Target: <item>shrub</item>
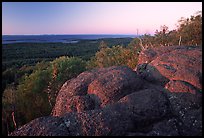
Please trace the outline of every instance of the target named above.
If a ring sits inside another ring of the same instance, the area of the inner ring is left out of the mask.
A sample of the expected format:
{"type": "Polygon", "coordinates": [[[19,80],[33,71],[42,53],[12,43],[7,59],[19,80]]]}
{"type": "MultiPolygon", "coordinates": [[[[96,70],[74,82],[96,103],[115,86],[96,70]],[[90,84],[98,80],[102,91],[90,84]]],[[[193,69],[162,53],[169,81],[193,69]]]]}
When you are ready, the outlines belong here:
{"type": "MultiPolygon", "coordinates": [[[[16,120],[18,127],[38,117],[45,116],[50,114],[52,109],[55,102],[56,96],[62,84],[66,81],[72,78],[77,76],[81,72],[85,71],[85,63],[82,59],[78,58],[72,57],[71,58],[63,56],[58,58],[53,61],[49,62],[41,62],[36,64],[32,69],[33,70],[31,74],[26,74],[19,79],[19,83],[16,88],[17,89],[12,88],[12,89],[8,87],[4,92],[3,104],[3,108],[9,116],[11,112],[15,112],[16,120]],[[14,108],[11,107],[16,107],[14,108]]],[[[12,125],[11,121],[8,122],[12,125]]]]}
{"type": "Polygon", "coordinates": [[[71,78],[75,77],[80,73],[84,71],[85,71],[85,65],[86,65],[84,61],[82,59],[75,57],[69,57],[64,56],[60,57],[51,62],[51,69],[54,74],[51,75],[56,75],[55,77],[53,76],[55,78],[56,76],[56,80],[59,82],[63,83],[67,80],[71,78]]]}
{"type": "Polygon", "coordinates": [[[90,69],[90,68],[99,67],[107,67],[117,65],[117,66],[122,65],[126,65],[133,69],[136,67],[138,54],[138,50],[136,48],[132,48],[128,47],[129,48],[123,48],[123,47],[119,45],[117,46],[113,46],[112,48],[106,47],[108,48],[103,48],[98,52],[94,55],[96,56],[92,58],[91,59],[88,63],[87,67],[90,69]]]}
{"type": "Polygon", "coordinates": [[[54,106],[56,97],[57,97],[58,92],[63,84],[68,80],[74,77],[75,77],[82,72],[85,71],[86,67],[86,63],[81,59],[76,57],[71,57],[71,58],[63,56],[61,57],[60,57],[51,62],[51,65],[49,69],[51,73],[52,79],[50,80],[46,90],[45,90],[48,95],[49,101],[52,107],[54,106]]]}
{"type": "Polygon", "coordinates": [[[30,75],[26,75],[22,81],[20,83],[17,88],[17,93],[16,91],[17,97],[17,109],[20,114],[21,112],[21,116],[25,117],[26,122],[30,121],[35,118],[45,115],[47,115],[50,113],[51,109],[50,105],[49,104],[47,94],[44,92],[43,91],[46,87],[47,86],[50,79],[50,75],[48,71],[49,70],[37,70],[30,75]]]}

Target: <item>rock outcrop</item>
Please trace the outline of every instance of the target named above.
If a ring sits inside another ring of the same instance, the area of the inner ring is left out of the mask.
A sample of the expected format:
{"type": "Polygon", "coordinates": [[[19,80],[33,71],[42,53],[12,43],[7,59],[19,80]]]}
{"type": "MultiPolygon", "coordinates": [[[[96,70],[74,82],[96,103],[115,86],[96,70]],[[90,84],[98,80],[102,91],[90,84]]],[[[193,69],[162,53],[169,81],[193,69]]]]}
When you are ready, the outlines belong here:
{"type": "MultiPolygon", "coordinates": [[[[202,89],[202,49],[198,47],[192,46],[173,46],[169,47],[163,47],[159,48],[151,49],[141,52],[138,63],[137,70],[142,77],[150,82],[164,86],[171,80],[176,80],[183,81],[187,82],[196,87],[200,89],[202,89]]],[[[173,84],[171,83],[172,84],[167,84],[169,85],[173,84]]]]}
{"type": "Polygon", "coordinates": [[[65,113],[74,111],[81,112],[81,111],[97,109],[101,108],[109,104],[114,103],[121,99],[123,97],[135,91],[139,90],[142,86],[142,79],[140,79],[136,73],[129,68],[124,66],[118,67],[113,66],[113,67],[92,70],[81,73],[79,76],[73,79],[67,81],[62,87],[56,99],[56,103],[52,113],[53,116],[59,116],[65,114],[65,113]]]}
{"type": "Polygon", "coordinates": [[[102,68],[84,72],[75,78],[67,81],[62,87],[57,97],[55,106],[50,116],[38,118],[23,126],[9,135],[14,136],[30,135],[37,136],[43,135],[44,136],[107,136],[109,135],[118,136],[198,136],[202,135],[202,57],[202,52],[200,47],[192,46],[172,46],[145,50],[140,54],[139,61],[136,72],[125,66],[115,66],[107,68],[102,68]]]}

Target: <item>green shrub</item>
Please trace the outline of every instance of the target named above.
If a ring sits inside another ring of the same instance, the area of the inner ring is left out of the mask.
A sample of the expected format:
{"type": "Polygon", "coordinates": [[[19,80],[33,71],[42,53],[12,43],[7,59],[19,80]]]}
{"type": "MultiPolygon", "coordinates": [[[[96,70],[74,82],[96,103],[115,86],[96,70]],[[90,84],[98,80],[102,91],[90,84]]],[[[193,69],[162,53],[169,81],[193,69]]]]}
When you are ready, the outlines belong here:
{"type": "Polygon", "coordinates": [[[16,91],[17,97],[17,110],[25,117],[26,121],[27,122],[35,118],[49,114],[51,110],[51,108],[49,104],[47,94],[44,92],[43,91],[47,86],[50,79],[50,73],[47,71],[49,70],[37,70],[30,75],[26,75],[24,78],[20,83],[17,88],[17,93],[16,91]]]}
{"type": "Polygon", "coordinates": [[[51,63],[51,68],[52,72],[55,71],[56,79],[57,81],[63,83],[67,80],[77,76],[80,73],[84,71],[85,71],[85,66],[86,66],[85,62],[81,59],[76,57],[69,57],[63,56],[58,58],[57,58],[53,61],[51,63]]]}
{"type": "Polygon", "coordinates": [[[123,65],[129,66],[130,68],[134,69],[136,67],[138,55],[138,50],[135,48],[129,48],[131,47],[125,48],[124,47],[117,45],[119,46],[113,46],[112,48],[106,47],[108,48],[103,48],[98,52],[94,55],[96,56],[92,58],[91,59],[88,63],[87,67],[90,69],[96,67],[108,67],[116,65],[116,66],[123,65]]]}
{"type": "MultiPolygon", "coordinates": [[[[22,125],[36,118],[41,116],[45,116],[50,114],[55,102],[56,97],[59,90],[64,82],[72,78],[77,76],[77,75],[85,70],[86,63],[82,59],[73,57],[67,57],[63,56],[58,58],[53,61],[49,62],[41,62],[36,64],[32,69],[32,74],[26,74],[19,79],[19,83],[16,88],[17,89],[12,88],[12,89],[8,87],[4,92],[3,103],[3,107],[6,112],[10,114],[10,111],[15,111],[16,115],[16,120],[18,125],[22,125]],[[11,109],[14,105],[15,109],[11,109]]],[[[23,69],[24,71],[27,68],[23,69]]]]}
{"type": "Polygon", "coordinates": [[[53,107],[55,103],[55,100],[60,89],[63,84],[68,80],[72,78],[77,76],[78,75],[82,72],[85,71],[86,67],[86,63],[81,59],[76,57],[69,57],[71,58],[64,56],[60,57],[51,62],[51,65],[49,69],[51,73],[52,78],[47,87],[46,92],[49,93],[49,98],[51,106],[53,107]]]}

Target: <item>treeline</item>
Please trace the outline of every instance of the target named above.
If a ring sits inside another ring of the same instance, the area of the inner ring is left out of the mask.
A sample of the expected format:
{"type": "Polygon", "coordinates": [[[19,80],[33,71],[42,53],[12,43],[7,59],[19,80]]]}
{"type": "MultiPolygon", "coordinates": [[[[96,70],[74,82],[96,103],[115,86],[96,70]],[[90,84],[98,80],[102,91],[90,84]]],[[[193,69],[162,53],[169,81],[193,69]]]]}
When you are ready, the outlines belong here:
{"type": "Polygon", "coordinates": [[[100,42],[103,41],[107,42],[109,47],[111,47],[115,45],[121,45],[127,46],[133,38],[103,38],[105,39],[87,40],[81,40],[80,39],[78,43],[24,43],[4,44],[2,46],[2,54],[3,68],[2,66],[3,71],[7,69],[7,68],[14,67],[16,68],[21,67],[24,65],[34,65],[38,62],[44,60],[50,61],[53,60],[58,57],[63,56],[67,56],[71,57],[73,56],[82,58],[84,60],[89,60],[99,49],[100,42]]]}
{"type": "Polygon", "coordinates": [[[187,45],[185,46],[194,45],[202,45],[202,16],[201,11],[200,11],[196,13],[189,18],[185,18],[183,17],[179,20],[178,21],[177,25],[177,29],[173,30],[169,30],[168,27],[169,26],[163,25],[160,27],[160,30],[156,30],[154,36],[148,35],[150,34],[145,34],[133,40],[130,45],[134,46],[138,46],[144,49],[155,47],[165,46],[180,45],[187,45]]]}
{"type": "Polygon", "coordinates": [[[38,62],[45,61],[52,61],[61,56],[76,57],[78,57],[86,61],[91,60],[89,59],[95,55],[95,54],[99,49],[100,42],[103,41],[107,42],[109,47],[111,47],[115,45],[121,45],[126,46],[130,43],[133,38],[103,38],[105,39],[89,40],[81,40],[80,39],[78,43],[22,43],[6,44],[2,45],[2,88],[4,92],[4,90],[8,84],[15,83],[16,86],[18,83],[19,78],[20,78],[26,73],[30,74],[35,67],[35,66],[38,62]]]}
{"type": "Polygon", "coordinates": [[[167,26],[161,26],[160,30],[156,30],[154,37],[146,34],[137,38],[110,39],[90,40],[84,40],[79,43],[73,44],[60,44],[55,43],[45,44],[11,44],[3,46],[3,60],[5,63],[3,69],[3,80],[5,89],[3,93],[2,102],[2,128],[3,134],[10,132],[22,125],[38,117],[49,115],[55,103],[55,100],[59,90],[64,82],[75,77],[81,73],[81,72],[95,68],[107,67],[117,65],[125,65],[133,69],[136,67],[139,54],[144,49],[155,47],[177,45],[202,45],[202,17],[200,12],[195,15],[187,19],[183,18],[178,22],[178,28],[175,30],[169,31],[167,26]],[[28,63],[16,65],[16,63],[24,59],[28,59],[28,63]],[[8,61],[13,63],[11,65],[7,65],[8,61]],[[35,61],[34,63],[31,59],[35,61]]]}

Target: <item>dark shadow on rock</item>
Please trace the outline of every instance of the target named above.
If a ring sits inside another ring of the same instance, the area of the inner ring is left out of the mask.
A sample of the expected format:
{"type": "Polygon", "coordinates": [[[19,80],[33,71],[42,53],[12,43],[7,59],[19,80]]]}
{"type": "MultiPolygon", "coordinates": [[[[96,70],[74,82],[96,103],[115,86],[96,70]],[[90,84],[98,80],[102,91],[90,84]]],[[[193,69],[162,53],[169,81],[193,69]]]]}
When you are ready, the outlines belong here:
{"type": "Polygon", "coordinates": [[[167,82],[168,84],[169,80],[169,79],[162,75],[155,67],[150,65],[146,63],[142,63],[144,64],[140,64],[137,66],[137,70],[136,71],[141,78],[151,83],[156,85],[160,85],[164,87],[167,82]]]}

